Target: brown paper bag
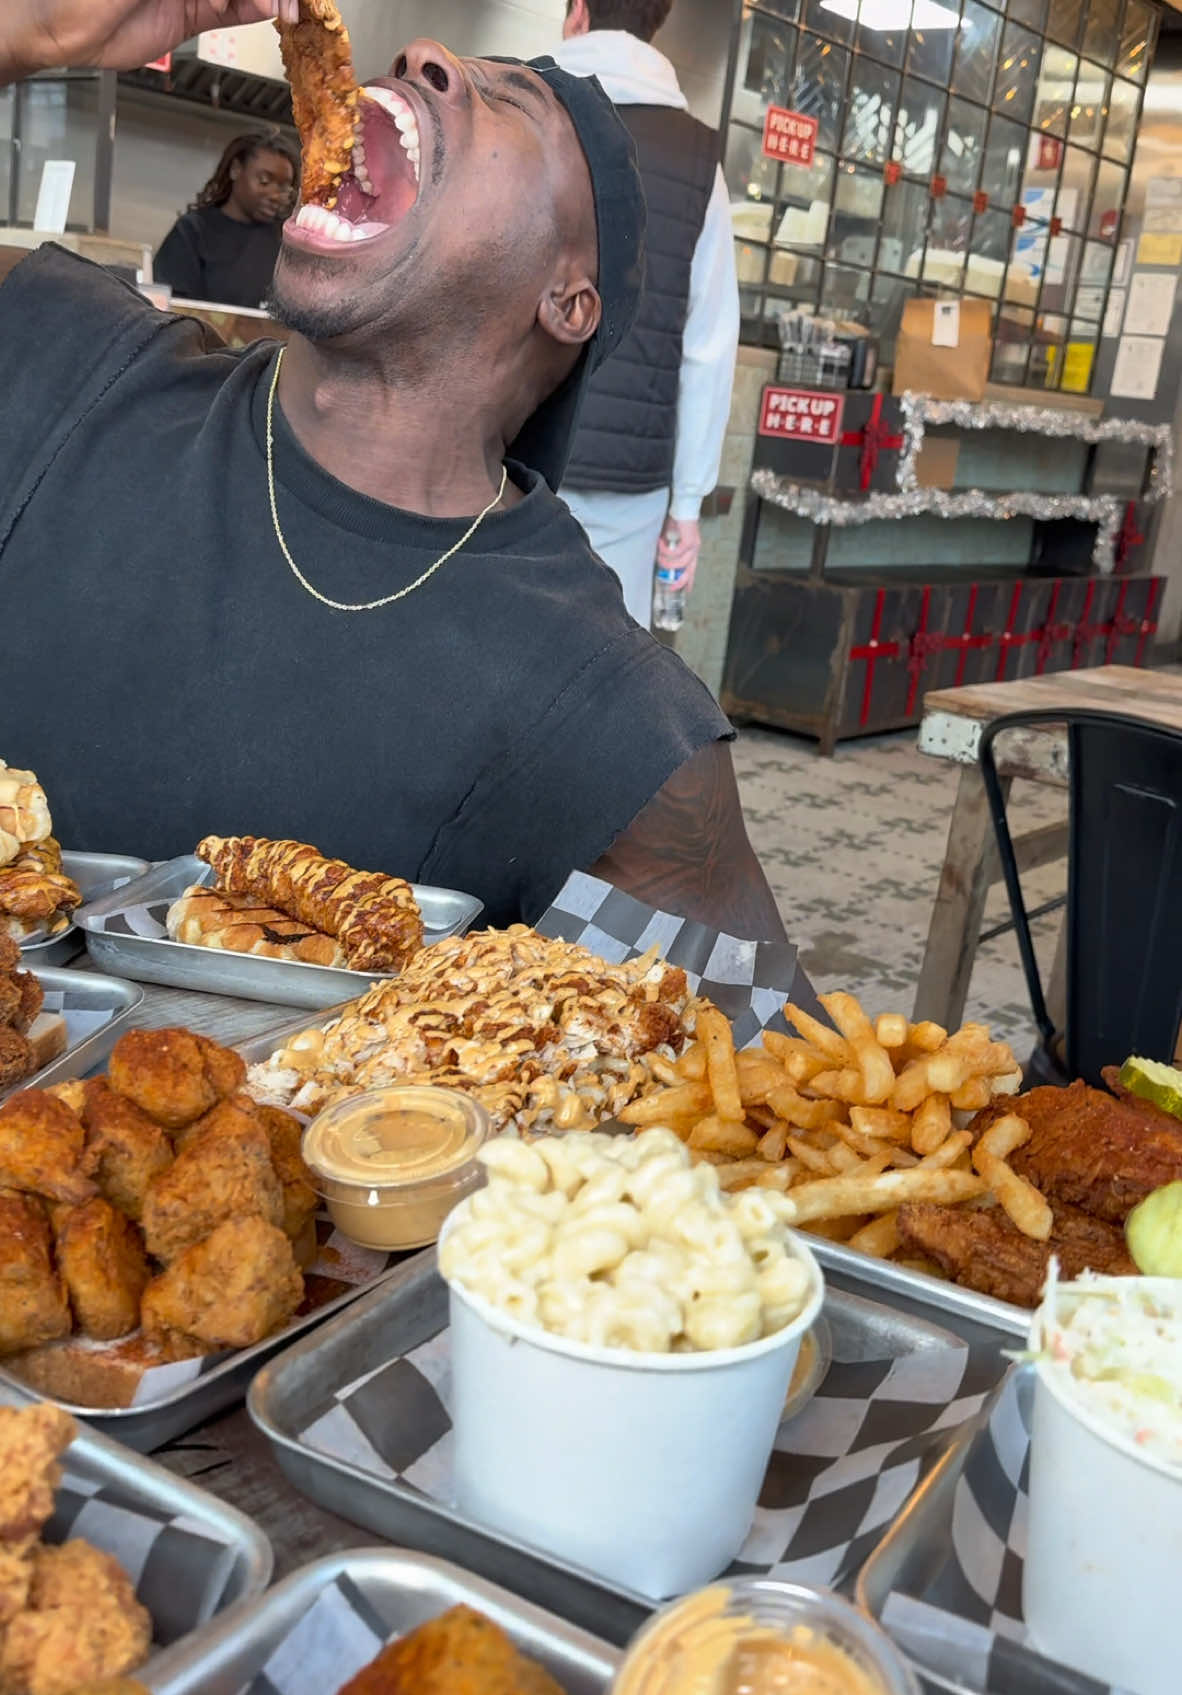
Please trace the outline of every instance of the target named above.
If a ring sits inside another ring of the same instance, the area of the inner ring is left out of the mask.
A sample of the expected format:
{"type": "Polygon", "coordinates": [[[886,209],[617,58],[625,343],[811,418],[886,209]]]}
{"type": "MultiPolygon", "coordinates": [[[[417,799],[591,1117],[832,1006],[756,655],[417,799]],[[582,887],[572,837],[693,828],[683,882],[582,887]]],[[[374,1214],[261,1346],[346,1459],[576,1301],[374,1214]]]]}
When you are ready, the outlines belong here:
{"type": "Polygon", "coordinates": [[[964,399],[978,401],[984,397],[991,361],[991,342],[992,306],[984,299],[961,298],[956,303],[955,323],[950,327],[945,321],[937,329],[938,309],[953,303],[913,297],[905,303],[897,341],[892,390],[897,395],[909,390],[944,400],[964,399]],[[933,336],[955,337],[955,346],[933,344],[933,336]]]}

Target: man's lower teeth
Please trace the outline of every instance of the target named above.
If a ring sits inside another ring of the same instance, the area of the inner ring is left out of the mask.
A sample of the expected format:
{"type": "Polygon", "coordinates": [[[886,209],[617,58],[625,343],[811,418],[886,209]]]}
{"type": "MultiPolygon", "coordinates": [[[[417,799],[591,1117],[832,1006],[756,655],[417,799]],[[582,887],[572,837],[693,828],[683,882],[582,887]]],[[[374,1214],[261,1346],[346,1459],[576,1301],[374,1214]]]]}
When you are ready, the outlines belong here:
{"type": "Polygon", "coordinates": [[[382,232],[386,226],[370,223],[354,225],[327,208],[313,204],[302,206],[296,220],[296,225],[344,244],[366,239],[382,232]]]}

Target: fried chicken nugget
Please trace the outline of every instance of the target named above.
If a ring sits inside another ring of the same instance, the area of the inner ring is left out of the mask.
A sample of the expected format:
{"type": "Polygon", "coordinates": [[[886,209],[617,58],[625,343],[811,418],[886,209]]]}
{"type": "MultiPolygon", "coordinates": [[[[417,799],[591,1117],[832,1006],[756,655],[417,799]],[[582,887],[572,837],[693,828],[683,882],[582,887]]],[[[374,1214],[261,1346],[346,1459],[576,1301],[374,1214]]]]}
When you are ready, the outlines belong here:
{"type": "Polygon", "coordinates": [[[173,1163],[173,1146],[165,1132],[132,1101],[111,1089],[105,1078],[87,1080],[83,1088],[81,1114],[86,1131],[86,1162],[103,1196],[129,1218],[138,1221],[142,1214],[144,1198],[150,1182],[173,1163]]]}
{"type": "Polygon", "coordinates": [[[25,1407],[0,1407],[0,1540],[12,1547],[22,1542],[30,1546],[54,1511],[54,1493],[62,1474],[57,1460],[73,1440],[78,1428],[73,1418],[53,1402],[41,1402],[25,1407]]]}
{"type": "Polygon", "coordinates": [[[539,1664],[522,1655],[502,1628],[469,1606],[459,1605],[387,1645],[379,1655],[338,1691],[338,1695],[563,1695],[560,1687],[539,1664]]]}
{"type": "Polygon", "coordinates": [[[44,989],[36,975],[29,971],[17,971],[9,978],[19,993],[19,1004],[11,1022],[22,1035],[28,1032],[44,1005],[44,989]]]}
{"type": "Polygon", "coordinates": [[[61,1101],[43,1091],[28,1089],[11,1096],[0,1109],[0,1186],[40,1195],[49,1200],[78,1204],[95,1194],[95,1185],[85,1174],[83,1163],[85,1132],[81,1121],[61,1101]]]}
{"type": "Polygon", "coordinates": [[[21,1007],[22,995],[14,974],[0,974],[0,1026],[13,1025],[21,1007]]]}
{"type": "Polygon", "coordinates": [[[167,1263],[212,1233],[223,1221],[254,1216],[278,1228],[284,1217],[283,1192],[272,1163],[269,1140],[263,1127],[254,1117],[235,1112],[232,1131],[222,1119],[188,1142],[173,1164],[150,1182],[145,1195],[141,1223],[149,1253],[167,1263]]]}
{"type": "Polygon", "coordinates": [[[80,1685],[121,1676],[143,1662],[151,1644],[152,1623],[148,1611],[137,1601],[131,1579],[114,1557],[78,1539],[59,1546],[40,1546],[34,1550],[30,1607],[10,1623],[0,1642],[0,1686],[7,1695],[75,1695],[80,1685]]]}
{"type": "MultiPolygon", "coordinates": [[[[64,1283],[53,1265],[50,1250],[50,1228],[42,1203],[33,1197],[0,1188],[0,1356],[23,1351],[67,1334],[72,1326],[64,1283]]],[[[0,1500],[3,1494],[4,1450],[0,1439],[0,1500]]],[[[0,1505],[0,1537],[4,1536],[4,1512],[0,1505]]]]}
{"type": "Polygon", "coordinates": [[[27,1606],[33,1572],[31,1555],[37,1537],[27,1537],[17,1541],[0,1543],[0,1633],[7,1623],[27,1606]]]}
{"type": "Polygon", "coordinates": [[[0,930],[0,973],[10,973],[20,966],[21,956],[20,947],[16,940],[0,930]]]}
{"type": "Polygon", "coordinates": [[[246,1347],[262,1340],[294,1315],[303,1297],[303,1279],[295,1263],[289,1239],[278,1227],[257,1217],[228,1219],[203,1240],[188,1248],[145,1290],[141,1310],[145,1334],[189,1335],[208,1347],[246,1347]]]}
{"type": "Polygon", "coordinates": [[[155,1030],[133,1030],[123,1034],[112,1052],[108,1067],[109,1087],[133,1102],[158,1124],[171,1131],[179,1130],[210,1110],[218,1101],[240,1088],[245,1079],[245,1065],[240,1056],[200,1035],[180,1027],[155,1030]]]}
{"type": "Polygon", "coordinates": [[[0,1088],[5,1088],[26,1079],[36,1068],[35,1056],[31,1044],[14,1026],[0,1026],[0,1088]]]}
{"type": "Polygon", "coordinates": [[[96,1197],[79,1207],[64,1209],[55,1223],[57,1262],[65,1282],[77,1327],[83,1334],[98,1340],[113,1340],[133,1332],[140,1323],[140,1299],[151,1275],[140,1235],[134,1225],[106,1199],[96,1197]]]}
{"type": "Polygon", "coordinates": [[[292,1115],[272,1106],[255,1104],[253,1110],[268,1135],[273,1165],[282,1187],[284,1207],[283,1229],[292,1240],[297,1239],[315,1213],[318,1205],[318,1197],[311,1183],[311,1174],[302,1157],[303,1124],[292,1115]]]}

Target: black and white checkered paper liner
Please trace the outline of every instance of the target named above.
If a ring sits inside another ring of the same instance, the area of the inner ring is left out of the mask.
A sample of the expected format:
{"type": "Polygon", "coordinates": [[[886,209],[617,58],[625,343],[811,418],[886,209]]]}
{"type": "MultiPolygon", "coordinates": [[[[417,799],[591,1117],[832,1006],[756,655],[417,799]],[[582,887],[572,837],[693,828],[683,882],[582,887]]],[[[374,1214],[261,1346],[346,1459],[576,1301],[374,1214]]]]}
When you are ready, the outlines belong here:
{"type": "Polygon", "coordinates": [[[1028,1370],[1012,1370],[997,1393],[992,1412],[972,1442],[956,1489],[946,1561],[922,1596],[891,1595],[884,1610],[883,1622],[917,1664],[975,1689],[1004,1691],[1006,1695],[1122,1695],[1088,1676],[1051,1661],[1026,1646],[1021,1601],[1028,1501],[1027,1494],[1033,1376],[1028,1370]]]}
{"type": "Polygon", "coordinates": [[[67,991],[45,990],[42,1011],[51,1014],[60,1014],[64,1017],[67,1033],[67,1050],[76,1047],[110,1022],[114,1015],[114,1009],[109,1008],[79,1007],[71,1003],[71,997],[67,991]]]}
{"type": "Polygon", "coordinates": [[[373,1660],[396,1632],[393,1624],[384,1619],[362,1590],[345,1574],[323,1589],[305,1614],[273,1651],[262,1668],[242,1690],[239,1695],[331,1695],[373,1660]]]}
{"type": "Polygon", "coordinates": [[[55,1545],[77,1537],[116,1557],[134,1583],[139,1600],[153,1617],[153,1642],[162,1647],[180,1639],[217,1614],[237,1592],[238,1547],[219,1538],[211,1524],[199,1524],[189,1515],[172,1513],[149,1494],[117,1482],[103,1482],[72,1461],[67,1452],[62,1480],[55,1493],[55,1511],[44,1532],[44,1540],[55,1545]]]}
{"type": "MultiPolygon", "coordinates": [[[[979,1413],[1005,1367],[995,1350],[951,1345],[897,1358],[832,1364],[814,1400],[780,1432],[768,1468],[752,1528],[733,1570],[749,1573],[771,1572],[814,1584],[838,1585],[861,1565],[918,1482],[923,1462],[947,1433],[979,1413]]],[[[297,1438],[304,1447],[451,1507],[454,1499],[449,1331],[445,1328],[424,1343],[340,1388],[324,1401],[297,1438]]]]}

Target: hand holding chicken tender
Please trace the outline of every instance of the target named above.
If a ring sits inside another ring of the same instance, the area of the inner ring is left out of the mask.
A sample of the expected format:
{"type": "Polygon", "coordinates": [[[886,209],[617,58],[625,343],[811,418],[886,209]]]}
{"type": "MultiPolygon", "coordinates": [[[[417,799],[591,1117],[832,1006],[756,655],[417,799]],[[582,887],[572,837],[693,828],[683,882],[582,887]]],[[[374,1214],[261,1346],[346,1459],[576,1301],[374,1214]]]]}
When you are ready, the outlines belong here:
{"type": "Polygon", "coordinates": [[[0,1186],[42,1196],[49,1200],[78,1204],[95,1194],[95,1185],[83,1171],[85,1132],[81,1121],[58,1100],[38,1090],[24,1090],[12,1096],[0,1110],[0,1186]]]}
{"type": "Polygon", "coordinates": [[[178,1027],[155,1030],[131,1030],[122,1036],[112,1052],[108,1067],[110,1088],[134,1102],[147,1116],[169,1131],[177,1131],[209,1111],[220,1100],[236,1091],[245,1080],[245,1066],[240,1056],[201,1035],[178,1027]]]}
{"type": "Polygon", "coordinates": [[[183,1253],[146,1289],[142,1303],[142,1322],[147,1335],[183,1333],[209,1347],[248,1347],[261,1340],[294,1315],[303,1296],[303,1279],[295,1263],[290,1242],[280,1229],[256,1216],[228,1220],[183,1253]]]}
{"type": "MultiPolygon", "coordinates": [[[[63,1281],[53,1265],[50,1250],[50,1229],[43,1204],[35,1197],[0,1189],[0,1356],[29,1349],[67,1334],[70,1329],[70,1312],[63,1281]]],[[[0,1440],[0,1495],[3,1487],[3,1444],[0,1440]]],[[[2,1511],[0,1507],[0,1536],[4,1536],[2,1511]]]]}

